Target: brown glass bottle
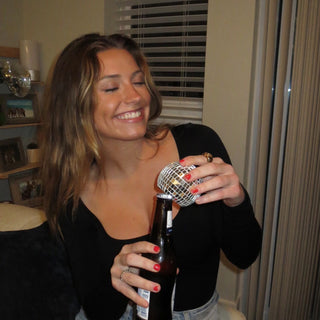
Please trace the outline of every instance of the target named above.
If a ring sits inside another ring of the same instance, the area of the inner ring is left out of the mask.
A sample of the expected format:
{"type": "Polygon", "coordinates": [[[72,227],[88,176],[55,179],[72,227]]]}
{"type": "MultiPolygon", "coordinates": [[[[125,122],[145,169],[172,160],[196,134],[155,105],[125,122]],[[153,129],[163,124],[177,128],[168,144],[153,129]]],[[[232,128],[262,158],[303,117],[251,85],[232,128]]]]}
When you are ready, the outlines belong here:
{"type": "Polygon", "coordinates": [[[149,241],[160,247],[160,252],[157,254],[145,254],[144,256],[160,264],[160,271],[156,273],[141,269],[140,271],[140,275],[145,278],[160,284],[161,288],[160,292],[156,293],[141,289],[137,292],[144,298],[149,301],[149,306],[147,309],[137,306],[137,319],[160,320],[172,320],[172,296],[176,275],[177,266],[172,237],[172,196],[165,194],[158,194],[154,219],[149,241]]]}

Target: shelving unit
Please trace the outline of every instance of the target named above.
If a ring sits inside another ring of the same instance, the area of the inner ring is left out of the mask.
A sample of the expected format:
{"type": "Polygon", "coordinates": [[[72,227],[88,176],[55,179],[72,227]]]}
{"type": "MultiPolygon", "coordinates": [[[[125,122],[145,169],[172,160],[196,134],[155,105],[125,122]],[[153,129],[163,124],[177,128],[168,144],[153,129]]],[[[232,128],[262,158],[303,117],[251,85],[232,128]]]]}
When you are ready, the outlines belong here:
{"type": "MultiPolygon", "coordinates": [[[[27,144],[34,139],[38,131],[38,127],[43,123],[36,121],[34,122],[27,123],[5,124],[0,126],[0,139],[6,139],[18,137],[21,137],[22,141],[23,147],[26,148],[27,144]]],[[[40,162],[25,162],[22,166],[14,169],[3,172],[0,172],[0,201],[12,201],[12,195],[10,192],[11,185],[9,185],[9,180],[13,177],[20,177],[20,172],[23,177],[24,171],[28,172],[28,170],[36,169],[40,167],[40,162]]],[[[19,48],[3,47],[0,46],[0,59],[6,58],[15,59],[19,59],[19,48]]],[[[31,89],[30,93],[36,94],[38,98],[39,105],[41,108],[42,100],[42,95],[44,87],[44,82],[32,81],[31,84],[31,89]]],[[[1,86],[1,93],[8,94],[9,92],[3,83],[1,86]]]]}
{"type": "MultiPolygon", "coordinates": [[[[35,163],[28,163],[18,168],[4,172],[0,172],[0,179],[8,179],[10,174],[13,174],[31,169],[38,168],[40,165],[41,164],[37,162],[35,163]]],[[[34,122],[36,123],[18,124],[13,124],[0,126],[0,130],[3,129],[11,129],[34,126],[39,126],[42,124],[39,122],[34,122]]]]}
{"type": "Polygon", "coordinates": [[[42,124],[39,122],[34,122],[36,123],[19,124],[14,124],[4,125],[0,126],[0,129],[8,129],[19,128],[29,126],[39,126],[42,124]]]}
{"type": "Polygon", "coordinates": [[[0,46],[0,57],[9,58],[19,58],[19,48],[10,47],[6,47],[0,46]]]}
{"type": "Polygon", "coordinates": [[[9,177],[9,175],[25,171],[31,169],[37,168],[40,167],[40,163],[38,162],[34,162],[36,163],[28,163],[25,165],[21,167],[8,171],[0,173],[0,179],[8,179],[9,177]]]}

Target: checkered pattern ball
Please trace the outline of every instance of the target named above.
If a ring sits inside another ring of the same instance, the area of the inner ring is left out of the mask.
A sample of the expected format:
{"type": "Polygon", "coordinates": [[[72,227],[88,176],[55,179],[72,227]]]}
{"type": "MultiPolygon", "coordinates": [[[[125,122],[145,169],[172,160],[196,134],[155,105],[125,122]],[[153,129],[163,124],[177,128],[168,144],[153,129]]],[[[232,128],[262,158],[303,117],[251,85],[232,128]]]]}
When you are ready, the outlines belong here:
{"type": "Polygon", "coordinates": [[[162,169],[158,177],[157,184],[160,189],[164,192],[171,195],[174,201],[182,207],[188,206],[195,202],[199,195],[193,195],[190,191],[191,187],[198,184],[202,182],[201,179],[191,182],[187,181],[182,177],[196,167],[194,165],[187,167],[183,167],[177,162],[173,162],[168,165],[162,169]]]}

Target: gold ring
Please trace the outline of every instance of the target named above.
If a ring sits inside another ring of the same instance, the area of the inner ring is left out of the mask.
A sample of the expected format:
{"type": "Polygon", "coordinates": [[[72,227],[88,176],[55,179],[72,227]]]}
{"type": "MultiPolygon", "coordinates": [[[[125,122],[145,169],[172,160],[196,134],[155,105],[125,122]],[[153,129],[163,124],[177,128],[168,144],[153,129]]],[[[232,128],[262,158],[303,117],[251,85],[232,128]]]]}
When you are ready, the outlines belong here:
{"type": "Polygon", "coordinates": [[[213,161],[213,157],[211,153],[207,152],[202,153],[202,154],[205,158],[206,156],[206,159],[208,163],[213,161]]]}

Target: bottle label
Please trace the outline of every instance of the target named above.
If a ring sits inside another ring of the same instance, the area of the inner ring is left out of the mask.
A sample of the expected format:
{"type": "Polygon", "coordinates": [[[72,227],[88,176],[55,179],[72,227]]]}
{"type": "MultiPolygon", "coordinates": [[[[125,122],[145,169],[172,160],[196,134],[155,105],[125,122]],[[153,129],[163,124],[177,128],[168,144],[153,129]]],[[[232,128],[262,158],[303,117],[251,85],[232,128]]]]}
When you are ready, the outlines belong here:
{"type": "MultiPolygon", "coordinates": [[[[137,314],[141,319],[148,320],[149,308],[144,308],[138,305],[137,308],[137,314]]],[[[143,298],[148,301],[149,304],[150,298],[150,291],[143,289],[138,288],[138,294],[143,298]]]]}
{"type": "Polygon", "coordinates": [[[173,211],[169,210],[167,212],[167,231],[169,234],[172,230],[172,212],[173,211]]]}

